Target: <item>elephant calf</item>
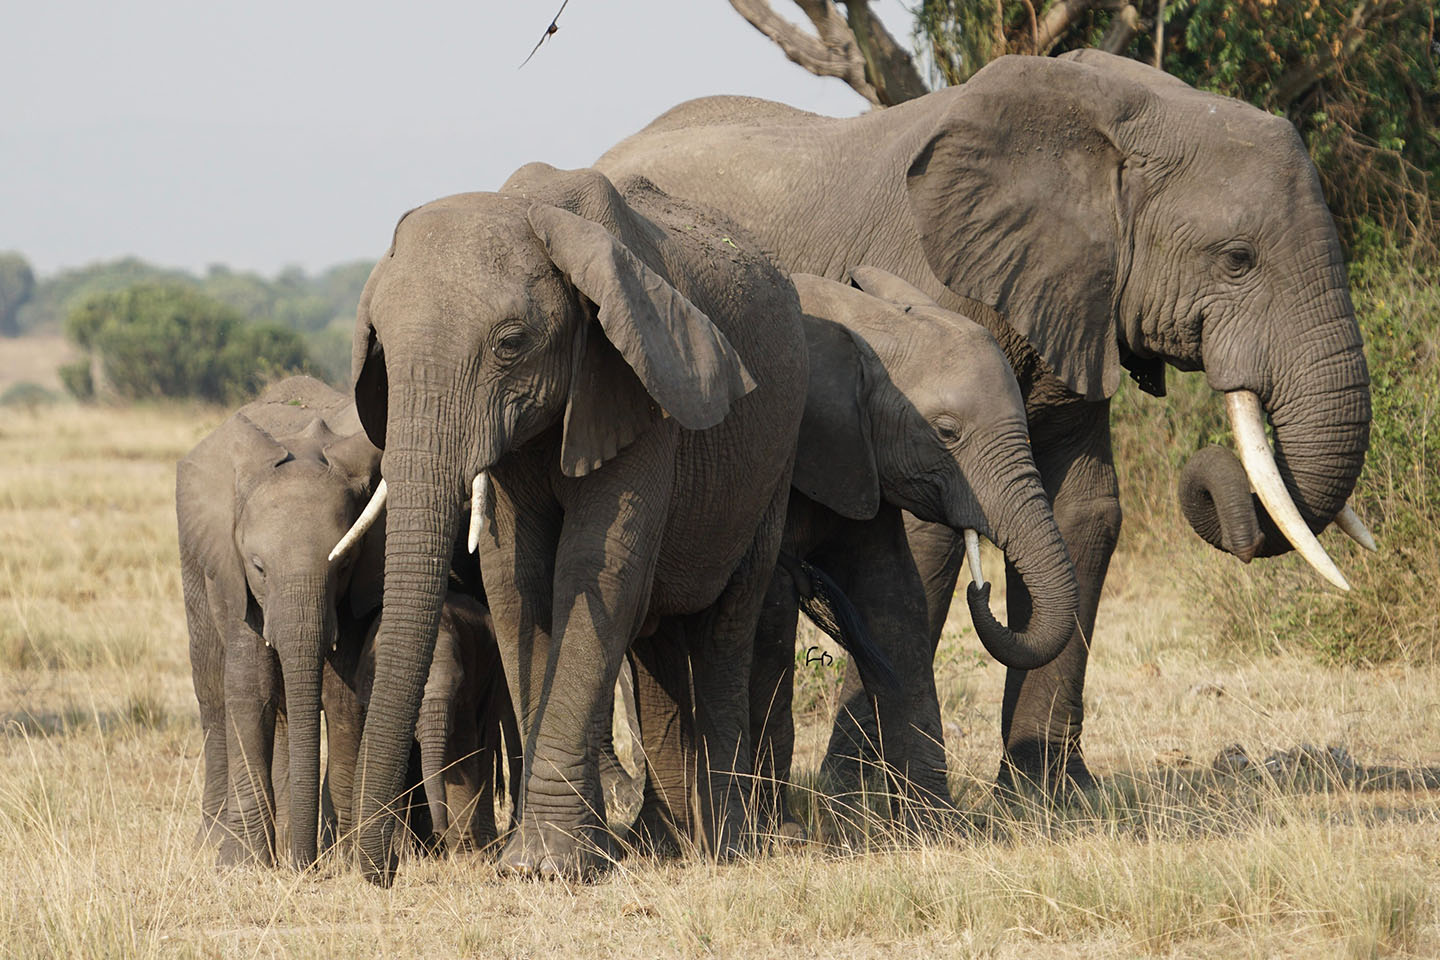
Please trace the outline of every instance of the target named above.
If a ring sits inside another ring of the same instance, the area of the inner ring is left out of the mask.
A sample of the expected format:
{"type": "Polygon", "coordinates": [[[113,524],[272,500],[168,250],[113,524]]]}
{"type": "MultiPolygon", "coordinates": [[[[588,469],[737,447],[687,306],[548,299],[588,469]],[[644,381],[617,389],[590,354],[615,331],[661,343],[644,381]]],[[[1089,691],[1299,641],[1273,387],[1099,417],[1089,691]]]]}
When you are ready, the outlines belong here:
{"type": "Polygon", "coordinates": [[[380,453],[361,431],[352,400],[313,379],[298,377],[278,382],[226,420],[192,450],[177,465],[176,512],[192,671],[204,734],[205,782],[202,804],[203,832],[221,836],[221,861],[273,863],[275,852],[275,787],[271,773],[278,713],[284,718],[289,752],[279,765],[288,768],[290,860],[302,868],[316,859],[319,800],[319,756],[322,673],[328,655],[360,642],[381,601],[383,529],[377,528],[336,564],[327,559],[330,548],[358,516],[379,482],[380,453]]]}
{"type": "MultiPolygon", "coordinates": [[[[890,772],[899,814],[950,808],[925,590],[913,561],[901,510],[973,538],[977,531],[998,545],[1034,600],[1026,610],[1010,609],[1016,631],[996,623],[988,608],[989,585],[977,575],[967,594],[977,633],[989,653],[1008,667],[1034,670],[1057,655],[1069,638],[1076,612],[1076,578],[1030,451],[1023,401],[1006,357],[990,333],[959,314],[944,310],[894,274],[859,266],[852,277],[864,290],[803,273],[792,277],[804,312],[810,375],[782,551],[831,575],[900,679],[894,690],[864,691],[853,658],[826,764],[839,782],[855,781],[854,757],[878,754],[890,772]]],[[[790,706],[798,602],[809,590],[797,563],[777,566],[757,632],[751,689],[752,729],[762,781],[780,784],[788,779],[794,735],[790,706]]],[[[684,828],[688,804],[657,811],[661,797],[684,797],[684,724],[675,722],[665,689],[683,694],[683,685],[650,674],[646,657],[637,658],[637,688],[651,780],[636,839],[650,840],[662,818],[684,828]]],[[[760,807],[772,821],[782,808],[773,793],[760,807]]]]}

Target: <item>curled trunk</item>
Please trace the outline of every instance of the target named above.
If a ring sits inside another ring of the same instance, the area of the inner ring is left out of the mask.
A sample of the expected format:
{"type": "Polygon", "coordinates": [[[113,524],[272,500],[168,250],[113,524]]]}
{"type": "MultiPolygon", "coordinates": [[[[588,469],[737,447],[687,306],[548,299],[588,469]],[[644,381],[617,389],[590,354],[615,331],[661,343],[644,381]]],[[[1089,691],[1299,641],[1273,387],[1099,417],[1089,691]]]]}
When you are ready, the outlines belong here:
{"type": "Polygon", "coordinates": [[[985,458],[998,481],[977,486],[976,492],[993,531],[995,541],[1018,573],[1032,602],[1028,612],[1019,603],[1010,604],[1010,626],[999,623],[989,608],[990,584],[971,583],[966,594],[976,632],[987,651],[999,662],[1012,669],[1033,670],[1053,660],[1066,645],[1076,626],[1077,588],[1074,570],[1025,440],[1012,438],[992,448],[985,458]]]}

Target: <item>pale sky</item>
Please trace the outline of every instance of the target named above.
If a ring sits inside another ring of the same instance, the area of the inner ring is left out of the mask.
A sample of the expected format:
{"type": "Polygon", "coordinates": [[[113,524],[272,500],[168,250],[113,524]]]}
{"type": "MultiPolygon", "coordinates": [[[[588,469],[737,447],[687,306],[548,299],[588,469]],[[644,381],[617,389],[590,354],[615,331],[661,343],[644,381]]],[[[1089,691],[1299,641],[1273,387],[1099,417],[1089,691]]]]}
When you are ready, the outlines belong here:
{"type": "MultiPolygon", "coordinates": [[[[517,166],[539,159],[563,168],[585,166],[611,145],[679,101],[720,92],[760,95],[833,116],[863,113],[866,103],[839,80],[812,77],[719,0],[570,0],[556,33],[523,70],[516,70],[558,8],[559,0],[381,2],[133,0],[46,0],[8,4],[3,19],[8,40],[0,68],[6,108],[0,114],[0,250],[19,249],[41,273],[130,254],[164,265],[200,270],[214,262],[270,274],[290,263],[312,270],[384,252],[395,219],[409,207],[452,192],[496,189],[517,166]]],[[[901,0],[882,0],[873,7],[900,41],[909,44],[913,20],[901,0]]],[[[771,0],[777,12],[800,16],[789,0],[771,0]]]]}

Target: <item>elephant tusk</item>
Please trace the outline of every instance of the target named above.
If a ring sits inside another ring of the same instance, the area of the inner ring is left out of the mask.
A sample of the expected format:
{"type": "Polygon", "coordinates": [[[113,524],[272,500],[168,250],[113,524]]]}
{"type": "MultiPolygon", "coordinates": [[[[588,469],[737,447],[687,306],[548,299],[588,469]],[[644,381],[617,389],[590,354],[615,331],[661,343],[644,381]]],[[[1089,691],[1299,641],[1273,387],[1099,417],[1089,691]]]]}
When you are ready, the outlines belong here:
{"type": "Polygon", "coordinates": [[[1366,550],[1374,552],[1378,549],[1372,534],[1351,507],[1347,504],[1337,515],[1334,521],[1337,527],[1366,550]]]}
{"type": "Polygon", "coordinates": [[[1239,390],[1226,393],[1225,398],[1227,412],[1235,435],[1238,455],[1253,488],[1275,524],[1300,554],[1328,581],[1342,590],[1350,590],[1346,580],[1302,518],[1281,477],[1265,433],[1261,405],[1258,396],[1251,391],[1239,390]]]}
{"type": "Polygon", "coordinates": [[[350,529],[333,548],[328,557],[328,561],[333,563],[348,552],[366,533],[374,523],[384,506],[388,493],[386,481],[382,479],[376,488],[371,499],[350,529]]]}
{"type": "Polygon", "coordinates": [[[980,559],[979,538],[977,533],[973,529],[965,528],[963,532],[967,559],[973,581],[977,587],[985,583],[980,559]]]}
{"type": "Polygon", "coordinates": [[[471,511],[467,542],[468,552],[472,554],[477,552],[481,530],[483,525],[486,506],[485,502],[489,494],[488,474],[484,471],[480,471],[475,477],[472,483],[472,491],[470,503],[471,511]]]}

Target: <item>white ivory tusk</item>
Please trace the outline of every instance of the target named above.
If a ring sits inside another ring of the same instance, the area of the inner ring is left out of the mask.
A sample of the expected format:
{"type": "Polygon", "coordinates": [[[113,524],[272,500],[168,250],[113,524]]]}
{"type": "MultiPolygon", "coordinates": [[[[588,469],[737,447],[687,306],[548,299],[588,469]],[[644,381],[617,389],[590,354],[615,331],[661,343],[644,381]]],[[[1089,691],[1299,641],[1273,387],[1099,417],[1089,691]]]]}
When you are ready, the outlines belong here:
{"type": "Polygon", "coordinates": [[[1275,524],[1302,556],[1328,581],[1342,590],[1350,590],[1346,580],[1304,521],[1284,484],[1265,433],[1262,409],[1258,396],[1250,391],[1241,390],[1226,393],[1225,398],[1227,412],[1235,435],[1238,455],[1253,488],[1275,524]]]}
{"type": "Polygon", "coordinates": [[[329,562],[333,563],[349,551],[365,534],[374,523],[385,504],[388,492],[386,482],[382,478],[371,499],[350,529],[333,548],[328,557],[329,562]]]}
{"type": "Polygon", "coordinates": [[[1337,515],[1334,521],[1337,527],[1366,550],[1374,552],[1378,549],[1374,538],[1364,523],[1347,503],[1337,515]]]}
{"type": "Polygon", "coordinates": [[[978,533],[972,529],[964,528],[964,538],[967,558],[973,582],[978,586],[985,584],[981,565],[978,533]]]}
{"type": "Polygon", "coordinates": [[[467,541],[468,552],[472,554],[476,553],[478,548],[480,535],[484,519],[485,501],[488,495],[488,474],[481,470],[472,481],[471,506],[471,513],[467,541]]]}

